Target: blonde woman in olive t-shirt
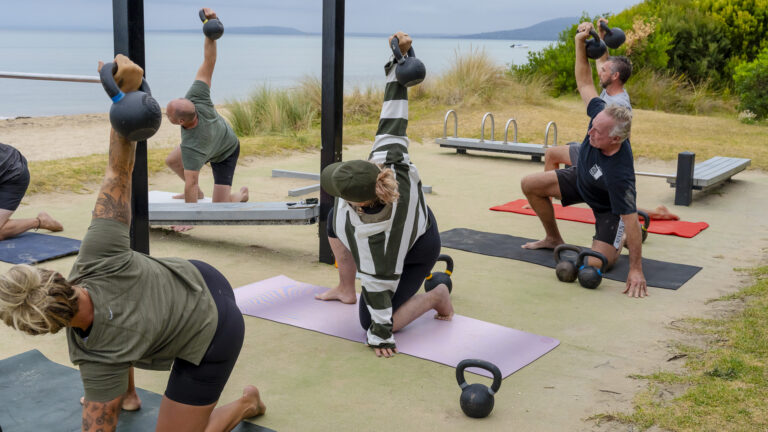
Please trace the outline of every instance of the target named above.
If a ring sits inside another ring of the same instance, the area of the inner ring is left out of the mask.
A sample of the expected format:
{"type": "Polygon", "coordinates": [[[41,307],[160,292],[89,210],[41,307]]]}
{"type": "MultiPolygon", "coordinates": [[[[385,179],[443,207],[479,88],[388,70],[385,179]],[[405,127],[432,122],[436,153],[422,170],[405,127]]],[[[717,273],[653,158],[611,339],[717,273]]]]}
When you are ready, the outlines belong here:
{"type": "MultiPolygon", "coordinates": [[[[112,130],[110,138],[109,163],[93,212],[93,218],[68,281],[60,273],[24,265],[14,266],[0,278],[0,319],[8,326],[32,335],[55,333],[65,328],[71,361],[79,367],[85,393],[82,412],[82,430],[115,431],[120,410],[137,410],[141,404],[134,385],[133,367],[154,370],[171,370],[168,384],[159,409],[157,431],[230,431],[244,418],[263,414],[266,409],[255,386],[246,386],[240,399],[219,408],[215,407],[237,359],[244,338],[244,324],[230,285],[220,273],[205,263],[174,258],[156,258],[130,250],[129,228],[131,215],[131,178],[136,146],[112,130]]],[[[61,425],[68,430],[73,426],[61,425]]]]}
{"type": "MultiPolygon", "coordinates": [[[[249,198],[248,187],[241,187],[238,192],[232,192],[233,177],[240,150],[239,141],[231,128],[215,109],[210,96],[210,88],[217,55],[217,42],[205,36],[204,47],[204,61],[198,70],[194,81],[184,98],[175,99],[169,102],[165,111],[170,123],[181,126],[181,145],[172,151],[166,159],[166,165],[172,170],[185,182],[184,193],[173,197],[179,199],[183,198],[187,203],[195,203],[205,195],[199,187],[199,171],[206,163],[210,163],[214,179],[212,202],[246,202],[249,198]]],[[[203,8],[207,19],[217,18],[215,12],[207,8],[203,8]]]]}

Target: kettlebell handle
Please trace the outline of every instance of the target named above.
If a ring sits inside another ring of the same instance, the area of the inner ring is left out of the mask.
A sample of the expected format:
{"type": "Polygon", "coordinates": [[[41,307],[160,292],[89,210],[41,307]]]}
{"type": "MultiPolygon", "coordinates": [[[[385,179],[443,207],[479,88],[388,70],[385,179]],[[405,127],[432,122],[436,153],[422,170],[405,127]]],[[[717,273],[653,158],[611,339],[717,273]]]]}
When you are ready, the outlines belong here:
{"type": "MultiPolygon", "coordinates": [[[[390,47],[396,60],[398,64],[402,64],[406,61],[400,50],[399,45],[399,39],[395,35],[390,42],[390,47]]],[[[409,57],[415,57],[415,52],[412,46],[408,49],[407,56],[409,57]]]]}
{"type": "Polygon", "coordinates": [[[600,21],[599,24],[600,28],[604,30],[605,31],[607,35],[611,36],[613,35],[613,31],[610,29],[605,21],[600,21]]]}
{"type": "Polygon", "coordinates": [[[592,29],[591,29],[589,33],[592,38],[596,41],[601,41],[599,35],[594,28],[592,29]]]}
{"type": "Polygon", "coordinates": [[[562,262],[561,255],[562,251],[572,251],[578,254],[581,252],[581,248],[577,246],[568,244],[562,244],[555,247],[554,252],[554,258],[556,263],[562,262]]]}
{"type": "Polygon", "coordinates": [[[468,367],[477,367],[491,372],[493,376],[493,382],[491,386],[488,390],[491,395],[495,394],[500,388],[502,380],[501,372],[497,366],[487,361],[479,359],[466,359],[459,362],[456,369],[456,374],[457,382],[462,389],[469,387],[464,376],[464,370],[468,367]]]}
{"type": "Polygon", "coordinates": [[[208,19],[205,14],[204,9],[201,8],[199,11],[199,17],[201,21],[205,24],[208,20],[208,19]]]}
{"type": "MultiPolygon", "coordinates": [[[[101,83],[102,83],[104,89],[114,104],[118,102],[126,95],[118,86],[114,78],[114,74],[117,70],[117,66],[115,62],[110,62],[103,65],[99,74],[101,83]]],[[[139,90],[151,95],[150,87],[144,78],[142,78],[142,82],[139,90]]]]}
{"type": "Polygon", "coordinates": [[[591,250],[585,250],[580,252],[578,256],[577,261],[580,270],[588,265],[584,263],[587,257],[593,257],[597,258],[601,260],[602,264],[601,268],[598,270],[601,276],[604,273],[607,265],[607,258],[602,254],[598,252],[591,250]]]}
{"type": "Polygon", "coordinates": [[[444,254],[440,254],[437,260],[439,262],[441,261],[446,263],[446,269],[445,273],[451,276],[453,271],[454,266],[453,259],[448,255],[444,254]]]}
{"type": "Polygon", "coordinates": [[[637,210],[639,217],[643,218],[643,230],[646,231],[648,230],[650,223],[650,219],[649,215],[645,212],[641,210],[637,210]]]}

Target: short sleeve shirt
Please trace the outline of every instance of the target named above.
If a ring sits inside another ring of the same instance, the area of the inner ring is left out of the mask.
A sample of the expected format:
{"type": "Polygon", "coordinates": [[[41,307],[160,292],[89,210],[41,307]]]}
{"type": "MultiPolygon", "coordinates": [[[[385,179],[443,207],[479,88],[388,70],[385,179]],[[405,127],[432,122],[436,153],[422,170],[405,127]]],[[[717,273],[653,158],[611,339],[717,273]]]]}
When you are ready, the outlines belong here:
{"type": "MultiPolygon", "coordinates": [[[[623,141],[618,152],[610,156],[606,156],[598,149],[590,145],[588,134],[581,145],[577,167],[577,187],[584,201],[595,211],[599,213],[609,212],[618,215],[623,215],[636,212],[636,194],[635,177],[632,152],[629,140],[623,141]]],[[[588,102],[587,113],[591,119],[589,125],[591,129],[593,119],[606,108],[606,102],[597,97],[588,102]]]]}
{"type": "Polygon", "coordinates": [[[185,96],[194,104],[198,118],[198,124],[193,128],[181,128],[181,138],[182,162],[185,170],[199,171],[207,162],[221,162],[231,155],[235,150],[239,142],[234,132],[221,115],[216,111],[210,96],[210,88],[204,81],[196,80],[192,85],[185,96]]]}
{"type": "Polygon", "coordinates": [[[188,261],[176,258],[156,258],[130,250],[129,226],[114,220],[97,218],[93,220],[82,243],[80,252],[69,276],[71,282],[86,289],[94,305],[93,322],[86,335],[79,329],[67,328],[67,337],[71,362],[79,367],[87,401],[103,402],[111,400],[126,392],[129,366],[155,370],[168,370],[176,357],[198,365],[213,338],[217,325],[218,314],[212,297],[199,271],[188,261]]]}
{"type": "Polygon", "coordinates": [[[618,105],[623,106],[631,110],[632,109],[630,99],[626,89],[622,89],[621,92],[614,95],[608,95],[606,90],[603,89],[599,97],[605,101],[607,105],[615,104],[618,105]]]}

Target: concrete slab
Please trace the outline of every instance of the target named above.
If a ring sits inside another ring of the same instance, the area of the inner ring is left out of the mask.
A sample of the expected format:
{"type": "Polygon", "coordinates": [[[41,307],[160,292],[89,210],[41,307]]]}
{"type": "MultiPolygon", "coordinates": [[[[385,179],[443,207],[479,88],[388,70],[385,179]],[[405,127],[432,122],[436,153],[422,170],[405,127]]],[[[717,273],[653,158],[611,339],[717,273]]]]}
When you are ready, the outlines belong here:
{"type": "MultiPolygon", "coordinates": [[[[595,291],[559,283],[550,269],[531,264],[445,249],[455,260],[453,301],[457,313],[563,341],[558,348],[503,381],[492,416],[482,420],[469,419],[460,411],[454,369],[404,355],[381,360],[360,344],[246,316],[246,339],[240,359],[220,401],[228,402],[237,398],[246,382],[259,386],[269,409],[258,424],[280,431],[374,430],[439,431],[493,430],[558,431],[593,430],[593,425],[583,420],[596,413],[630,409],[633,394],[645,384],[628,378],[629,374],[654,372],[668,365],[667,341],[677,335],[668,326],[673,320],[707,311],[706,300],[735,290],[748,279],[733,269],[765,263],[768,240],[767,174],[746,170],[720,189],[695,195],[692,207],[673,206],[674,193],[661,178],[638,178],[639,205],[647,207],[663,204],[687,220],[709,222],[710,228],[692,239],[652,234],[642,248],[646,257],[701,266],[705,269],[678,291],[651,289],[648,299],[631,299],[620,294],[624,284],[607,280],[595,291]]],[[[411,153],[424,182],[434,186],[436,192],[426,198],[442,230],[463,227],[536,238],[544,234],[539,222],[534,217],[489,211],[489,207],[522,197],[519,187],[521,176],[543,169],[529,158],[500,155],[461,155],[430,142],[412,145],[411,153]]],[[[203,259],[220,269],[236,287],[282,273],[294,279],[330,286],[338,282],[335,268],[317,262],[318,226],[234,227],[200,226],[181,234],[155,228],[151,234],[151,252],[156,255],[203,259]]],[[[253,201],[291,201],[285,194],[290,187],[302,185],[302,180],[269,178],[272,167],[308,172],[319,171],[319,154],[308,154],[244,160],[236,172],[235,185],[249,185],[253,201]]],[[[81,239],[88,225],[95,197],[94,193],[40,195],[27,198],[17,215],[30,216],[43,208],[65,223],[64,235],[81,239]]],[[[70,366],[64,334],[30,338],[0,325],[0,359],[34,348],[57,362],[70,366]]],[[[593,226],[561,220],[560,226],[567,242],[584,245],[591,241],[593,226]]],[[[137,371],[137,384],[156,392],[164,391],[168,372],[137,371]]],[[[169,173],[152,177],[149,188],[178,191],[182,184],[169,173]]],[[[672,173],[674,163],[640,160],[637,169],[672,173]]],[[[345,148],[345,158],[365,158],[371,147],[362,145],[345,148]]],[[[75,258],[63,258],[45,265],[66,274],[75,258]]],[[[202,172],[202,189],[209,195],[212,188],[210,173],[202,172]]],[[[0,263],[0,272],[10,267],[0,263]]]]}

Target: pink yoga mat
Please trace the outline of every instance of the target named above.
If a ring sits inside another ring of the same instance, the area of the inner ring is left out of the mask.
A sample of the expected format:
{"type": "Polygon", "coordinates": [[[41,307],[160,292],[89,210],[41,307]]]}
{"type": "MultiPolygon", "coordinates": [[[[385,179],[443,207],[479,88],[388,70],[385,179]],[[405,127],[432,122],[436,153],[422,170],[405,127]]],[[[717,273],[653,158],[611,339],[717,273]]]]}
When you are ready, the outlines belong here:
{"type": "MultiPolygon", "coordinates": [[[[434,319],[434,311],[429,311],[394,335],[399,352],[455,367],[462,359],[475,358],[486,360],[497,365],[505,378],[556,347],[560,341],[547,337],[541,336],[455,314],[452,321],[442,321],[434,319]]],[[[359,342],[365,342],[365,332],[359,324],[358,305],[349,305],[334,301],[326,302],[315,300],[314,294],[327,290],[327,288],[295,281],[282,275],[234,289],[237,303],[242,313],[359,342]]],[[[467,371],[490,377],[488,372],[470,367],[467,371]]]]}

